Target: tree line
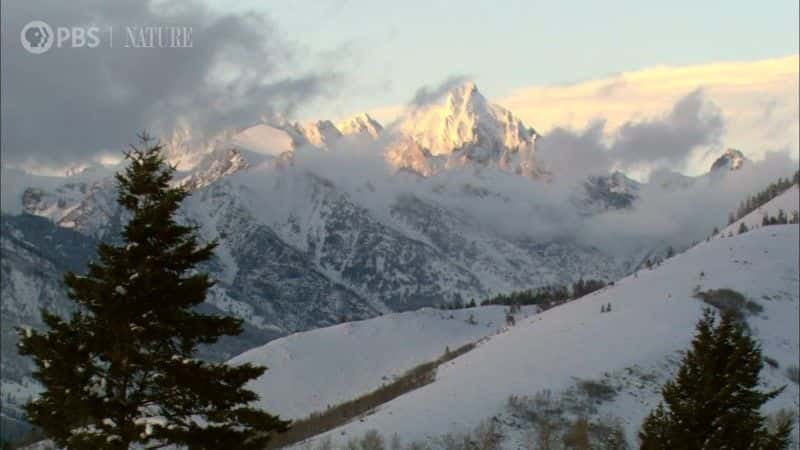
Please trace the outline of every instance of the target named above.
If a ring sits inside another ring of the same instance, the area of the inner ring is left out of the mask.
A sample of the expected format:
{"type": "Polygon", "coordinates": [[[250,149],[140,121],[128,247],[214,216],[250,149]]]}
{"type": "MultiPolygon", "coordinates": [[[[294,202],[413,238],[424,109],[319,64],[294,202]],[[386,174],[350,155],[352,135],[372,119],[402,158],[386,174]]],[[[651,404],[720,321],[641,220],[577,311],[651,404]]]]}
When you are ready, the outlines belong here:
{"type": "Polygon", "coordinates": [[[792,178],[780,178],[776,181],[770,184],[763,190],[742,200],[737,210],[729,214],[728,223],[729,225],[751,213],[782,193],[792,186],[800,181],[800,171],[797,171],[792,178]]]}

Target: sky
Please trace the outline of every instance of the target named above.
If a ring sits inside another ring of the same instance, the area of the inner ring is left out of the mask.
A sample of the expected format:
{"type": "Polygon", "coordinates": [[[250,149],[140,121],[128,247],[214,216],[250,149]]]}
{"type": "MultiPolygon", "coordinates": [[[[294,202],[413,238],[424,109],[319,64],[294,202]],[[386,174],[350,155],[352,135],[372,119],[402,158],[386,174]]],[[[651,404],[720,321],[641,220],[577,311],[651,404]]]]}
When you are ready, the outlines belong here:
{"type": "Polygon", "coordinates": [[[14,167],[60,167],[88,159],[98,161],[135,139],[133,130],[147,128],[160,136],[168,136],[177,128],[191,129],[196,135],[212,136],[221,130],[245,126],[263,118],[282,116],[297,120],[338,119],[366,110],[384,122],[399,116],[420,88],[458,77],[474,80],[486,97],[505,106],[543,134],[561,127],[586,131],[602,120],[605,139],[615,139],[630,121],[648,122],[668,118],[680,100],[698,90],[705,106],[718,109],[721,123],[715,140],[693,154],[688,173],[707,166],[711,152],[726,146],[742,147],[756,160],[772,150],[797,154],[798,90],[798,2],[777,0],[767,7],[753,2],[646,2],[422,1],[385,2],[337,0],[320,1],[122,0],[31,1],[11,0],[2,2],[2,163],[14,167]],[[20,44],[20,30],[30,20],[43,20],[55,27],[93,26],[120,30],[130,26],[177,25],[193,27],[193,48],[175,49],[124,49],[118,44],[110,49],[103,40],[98,48],[55,48],[42,55],[28,54],[20,44]]]}
{"type": "Polygon", "coordinates": [[[268,2],[252,0],[234,1],[209,0],[218,10],[261,10],[272,16],[278,27],[308,49],[346,55],[341,62],[344,70],[353,70],[359,97],[324,106],[334,110],[324,115],[346,115],[356,110],[403,102],[420,86],[454,75],[464,75],[474,80],[488,98],[501,98],[522,87],[533,85],[556,85],[580,82],[660,65],[681,66],[730,61],[749,61],[781,57],[798,53],[798,2],[779,0],[770,3],[675,0],[670,2],[610,1],[596,2],[550,1],[410,0],[394,3],[354,0],[268,2]]]}

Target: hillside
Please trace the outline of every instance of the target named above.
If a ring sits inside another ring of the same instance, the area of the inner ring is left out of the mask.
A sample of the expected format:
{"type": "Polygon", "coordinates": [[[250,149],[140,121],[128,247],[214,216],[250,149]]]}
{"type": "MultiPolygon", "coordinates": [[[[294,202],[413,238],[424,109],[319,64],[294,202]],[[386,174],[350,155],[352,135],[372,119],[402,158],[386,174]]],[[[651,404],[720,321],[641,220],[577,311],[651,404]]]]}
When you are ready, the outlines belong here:
{"type": "MultiPolygon", "coordinates": [[[[632,443],[643,417],[658,403],[660,386],[676,368],[682,351],[688,347],[704,304],[692,294],[697,290],[728,288],[736,290],[763,307],[763,313],[747,318],[752,331],[761,343],[764,355],[778,361],[777,369],[766,364],[762,376],[764,383],[771,388],[788,385],[786,390],[768,405],[768,413],[783,408],[798,409],[798,385],[788,379],[785,369],[800,359],[800,332],[798,328],[798,226],[773,226],[730,238],[703,243],[651,270],[645,270],[619,281],[614,285],[575,301],[520,321],[508,332],[494,336],[476,349],[440,368],[435,382],[385,404],[372,414],[329,433],[330,438],[341,441],[375,428],[388,436],[396,432],[405,439],[428,439],[448,432],[472,429],[485,418],[495,417],[505,435],[503,448],[518,448],[527,424],[508,408],[510,396],[530,396],[548,389],[555,395],[573,390],[578,379],[599,381],[614,388],[612,399],[599,402],[595,415],[610,414],[620,418],[632,443]],[[600,313],[601,305],[612,304],[611,313],[600,313]]],[[[365,355],[340,353],[341,363],[365,355]]],[[[290,389],[302,393],[304,386],[297,382],[290,389]]],[[[323,363],[317,370],[331,372],[323,363]]]]}
{"type": "MultiPolygon", "coordinates": [[[[263,396],[262,406],[286,418],[299,418],[351,399],[374,389],[415,366],[439,357],[447,348],[454,350],[459,347],[497,333],[505,326],[505,306],[489,306],[455,310],[441,310],[426,308],[411,312],[390,314],[367,320],[347,323],[288,336],[251,350],[231,360],[232,364],[251,363],[268,366],[268,372],[249,386],[263,396]],[[474,318],[474,323],[469,322],[470,316],[474,318]]],[[[527,307],[522,311],[523,316],[533,315],[534,307],[527,307]]]]}

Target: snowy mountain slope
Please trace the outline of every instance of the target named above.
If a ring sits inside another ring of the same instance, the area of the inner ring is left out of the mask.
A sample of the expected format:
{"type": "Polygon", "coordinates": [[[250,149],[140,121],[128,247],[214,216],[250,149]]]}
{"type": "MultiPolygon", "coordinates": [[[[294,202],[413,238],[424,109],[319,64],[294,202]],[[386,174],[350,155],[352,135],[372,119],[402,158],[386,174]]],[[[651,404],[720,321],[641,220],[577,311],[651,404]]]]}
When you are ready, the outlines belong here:
{"type": "MultiPolygon", "coordinates": [[[[405,439],[425,439],[451,431],[471,429],[484,419],[497,416],[501,423],[508,423],[507,404],[510,395],[531,395],[546,389],[558,394],[574,385],[576,378],[600,380],[608,376],[621,390],[611,402],[604,405],[602,410],[621,418],[632,442],[642,419],[659,401],[659,386],[677,366],[681,352],[688,347],[704,304],[692,296],[696,289],[730,288],[741,292],[764,308],[762,313],[747,320],[763,348],[763,353],[779,362],[780,370],[767,366],[762,373],[763,381],[771,388],[788,385],[785,391],[768,405],[768,411],[798,408],[798,385],[789,381],[783,369],[800,360],[800,332],[797,321],[800,303],[798,296],[798,226],[772,226],[731,238],[703,243],[651,270],[642,271],[598,292],[518,322],[509,332],[500,334],[440,369],[435,382],[387,403],[368,416],[328,433],[336,442],[375,428],[388,435],[396,432],[405,439]],[[655,373],[654,378],[631,378],[628,373],[655,373]],[[600,314],[600,306],[611,302],[613,312],[600,314]]],[[[509,426],[504,448],[517,448],[520,431],[509,426]]]]}
{"type": "MultiPolygon", "coordinates": [[[[368,320],[347,323],[292,335],[273,341],[262,347],[253,349],[231,360],[231,364],[253,363],[270,368],[264,376],[249,384],[250,388],[262,394],[261,406],[286,418],[296,419],[351,399],[377,388],[387,381],[418,365],[441,356],[447,347],[452,350],[498,332],[505,324],[505,307],[490,306],[449,311],[426,308],[411,312],[389,314],[368,320]],[[475,321],[474,325],[468,322],[470,315],[475,321]]],[[[533,307],[527,307],[519,314],[520,318],[534,313],[533,307]]]]}
{"type": "Polygon", "coordinates": [[[730,233],[737,234],[742,222],[751,230],[762,226],[762,221],[765,214],[771,217],[778,215],[779,210],[783,210],[788,217],[791,217],[791,212],[800,210],[800,186],[795,184],[784,192],[750,213],[720,231],[719,237],[726,236],[730,233]]]}

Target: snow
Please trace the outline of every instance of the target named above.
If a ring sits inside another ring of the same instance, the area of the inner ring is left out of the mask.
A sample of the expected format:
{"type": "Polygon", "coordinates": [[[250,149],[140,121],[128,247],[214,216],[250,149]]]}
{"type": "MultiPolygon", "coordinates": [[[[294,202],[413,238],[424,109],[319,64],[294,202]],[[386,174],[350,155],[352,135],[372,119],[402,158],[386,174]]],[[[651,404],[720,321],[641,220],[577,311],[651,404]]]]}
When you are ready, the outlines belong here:
{"type": "MultiPolygon", "coordinates": [[[[375,412],[328,433],[335,441],[376,429],[388,434],[397,433],[406,440],[423,439],[472,428],[486,418],[504,413],[509,395],[531,395],[547,388],[558,393],[574,384],[574,377],[596,380],[608,375],[622,383],[632,384],[603,410],[622,419],[632,443],[644,416],[658,403],[660,383],[676,368],[682,351],[688,348],[704,304],[692,296],[695,289],[731,288],[741,292],[765,308],[761,315],[749,318],[750,327],[763,348],[763,354],[779,361],[780,369],[764,368],[761,379],[770,389],[787,385],[786,391],[766,406],[768,412],[783,408],[798,410],[798,385],[789,381],[783,369],[800,361],[800,332],[798,328],[798,226],[770,226],[735,237],[705,242],[651,270],[643,270],[591,295],[522,320],[507,332],[492,336],[487,342],[440,368],[435,382],[380,406],[375,412]],[[630,380],[621,375],[626,371],[651,371],[662,378],[649,386],[641,380],[630,380]],[[611,302],[612,312],[600,314],[600,307],[611,302]]],[[[304,392],[325,392],[329,382],[341,390],[338,371],[350,364],[358,364],[359,372],[379,370],[367,368],[373,353],[364,353],[364,343],[359,341],[351,352],[349,345],[308,360],[298,375],[290,380],[283,379],[280,357],[274,356],[264,382],[274,376],[268,391],[260,391],[271,401],[270,395],[307,396],[304,392]]],[[[310,334],[292,336],[306,348],[319,348],[310,334]]],[[[512,434],[504,444],[504,448],[517,448],[512,434]]],[[[279,412],[285,400],[270,403],[279,412]]],[[[415,347],[414,343],[399,342],[397,347],[415,347]]]]}
{"type": "MultiPolygon", "coordinates": [[[[291,335],[271,342],[262,347],[251,350],[231,360],[232,364],[251,363],[268,367],[266,374],[248,386],[261,395],[260,406],[285,418],[298,418],[357,397],[378,387],[409,369],[440,357],[448,346],[451,350],[496,333],[505,326],[505,307],[489,306],[458,310],[441,310],[426,308],[417,311],[391,314],[363,321],[353,322],[291,335]],[[470,314],[475,316],[478,325],[467,324],[470,314]]],[[[534,309],[528,306],[521,314],[532,316],[534,309]]]]}
{"type": "Polygon", "coordinates": [[[337,127],[343,135],[356,135],[365,134],[376,140],[383,129],[380,123],[375,120],[368,113],[362,113],[338,123],[337,127]]]}
{"type": "Polygon", "coordinates": [[[293,150],[293,142],[291,136],[285,131],[266,124],[259,124],[248,128],[236,134],[232,139],[232,143],[247,150],[266,155],[277,156],[285,152],[289,152],[293,150]]]}

